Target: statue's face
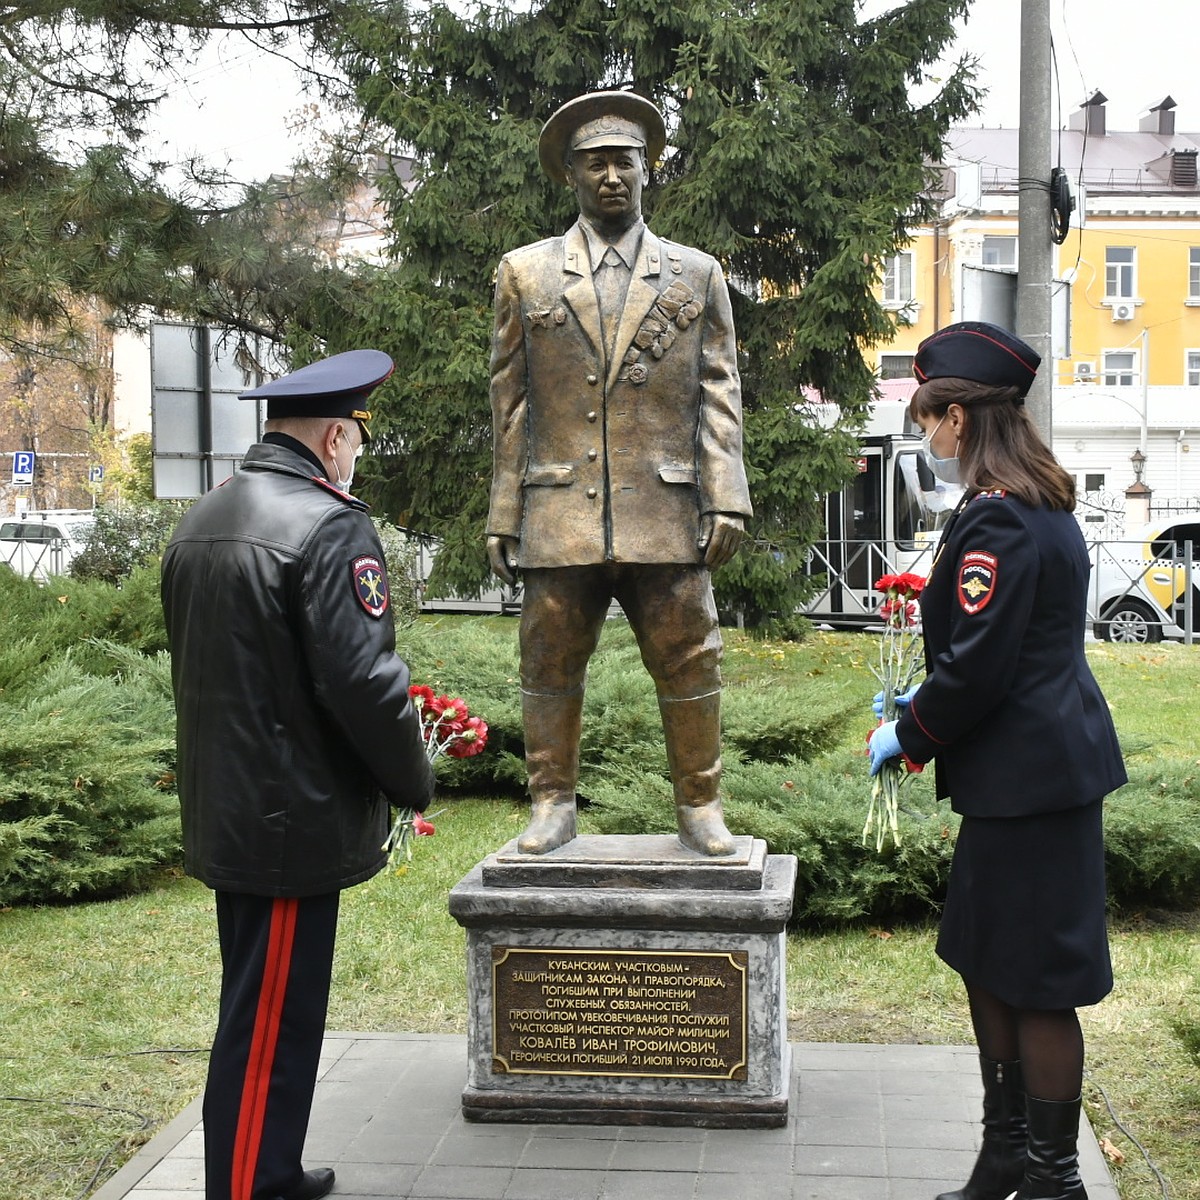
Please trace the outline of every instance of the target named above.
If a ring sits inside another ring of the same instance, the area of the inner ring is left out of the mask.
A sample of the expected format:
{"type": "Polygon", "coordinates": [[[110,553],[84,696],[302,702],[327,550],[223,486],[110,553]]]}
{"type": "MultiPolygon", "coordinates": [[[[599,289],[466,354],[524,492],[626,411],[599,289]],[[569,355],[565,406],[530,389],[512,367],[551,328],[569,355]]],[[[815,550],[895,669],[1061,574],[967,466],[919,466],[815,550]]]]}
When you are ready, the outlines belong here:
{"type": "Polygon", "coordinates": [[[641,215],[641,197],[647,174],[643,152],[638,147],[600,147],[593,149],[576,151],[570,156],[569,176],[578,199],[581,213],[598,227],[620,230],[630,227],[641,215]]]}

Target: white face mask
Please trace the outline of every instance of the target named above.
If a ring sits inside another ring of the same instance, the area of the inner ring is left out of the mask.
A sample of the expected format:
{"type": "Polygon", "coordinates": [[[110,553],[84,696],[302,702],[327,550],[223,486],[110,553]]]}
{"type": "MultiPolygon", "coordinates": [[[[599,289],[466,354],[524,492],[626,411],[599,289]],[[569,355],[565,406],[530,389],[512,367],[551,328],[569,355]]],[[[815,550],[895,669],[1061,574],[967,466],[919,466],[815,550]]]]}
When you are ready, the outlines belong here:
{"type": "MultiPolygon", "coordinates": [[[[352,455],[348,475],[343,479],[340,474],[341,469],[338,464],[336,454],[334,458],[335,469],[338,473],[338,478],[334,479],[335,486],[347,494],[353,482],[357,460],[362,456],[364,447],[360,445],[355,451],[352,447],[352,455]]],[[[340,436],[345,441],[347,446],[351,446],[349,440],[344,431],[340,436]]]]}
{"type": "MultiPolygon", "coordinates": [[[[935,427],[923,438],[922,449],[926,461],[934,475],[945,483],[958,486],[961,482],[959,459],[957,455],[946,458],[938,458],[933,454],[932,445],[932,439],[945,419],[945,414],[935,427]]],[[[959,440],[956,436],[956,450],[959,440]]]]}

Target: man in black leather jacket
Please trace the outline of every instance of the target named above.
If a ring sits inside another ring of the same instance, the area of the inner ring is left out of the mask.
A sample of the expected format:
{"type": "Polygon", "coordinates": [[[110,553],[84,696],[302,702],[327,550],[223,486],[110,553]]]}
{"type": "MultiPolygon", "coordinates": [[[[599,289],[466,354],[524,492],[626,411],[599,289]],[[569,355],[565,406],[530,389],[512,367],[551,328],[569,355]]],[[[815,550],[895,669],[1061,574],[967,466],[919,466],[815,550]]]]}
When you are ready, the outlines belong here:
{"type": "Polygon", "coordinates": [[[364,350],[333,356],[245,394],[268,398],[266,433],[230,481],[204,496],[183,518],[164,555],[162,589],[177,713],[177,779],[181,803],[186,870],[215,890],[223,970],[220,1009],[204,1102],[206,1200],[315,1200],[333,1187],[332,1169],[303,1170],[301,1160],[325,1023],[340,890],[368,879],[384,867],[390,804],[422,810],[432,795],[433,779],[409,693],[409,670],[397,655],[384,555],[364,505],[347,492],[367,432],[366,398],[393,370],[388,355],[364,350]]]}

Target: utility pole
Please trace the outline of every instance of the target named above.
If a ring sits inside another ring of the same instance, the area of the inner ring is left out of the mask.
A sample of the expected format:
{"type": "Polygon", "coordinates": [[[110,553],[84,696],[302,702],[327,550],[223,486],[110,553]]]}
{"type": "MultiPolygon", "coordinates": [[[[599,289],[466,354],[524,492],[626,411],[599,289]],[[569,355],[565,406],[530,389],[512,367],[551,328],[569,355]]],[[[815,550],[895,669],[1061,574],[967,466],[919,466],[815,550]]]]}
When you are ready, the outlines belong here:
{"type": "Polygon", "coordinates": [[[1018,222],[1019,250],[1016,331],[1041,357],[1041,367],[1027,398],[1029,415],[1047,443],[1051,445],[1052,425],[1051,385],[1055,370],[1051,336],[1051,285],[1053,270],[1050,182],[1051,152],[1051,74],[1049,0],[1021,0],[1020,47],[1020,114],[1018,164],[1018,222]]]}

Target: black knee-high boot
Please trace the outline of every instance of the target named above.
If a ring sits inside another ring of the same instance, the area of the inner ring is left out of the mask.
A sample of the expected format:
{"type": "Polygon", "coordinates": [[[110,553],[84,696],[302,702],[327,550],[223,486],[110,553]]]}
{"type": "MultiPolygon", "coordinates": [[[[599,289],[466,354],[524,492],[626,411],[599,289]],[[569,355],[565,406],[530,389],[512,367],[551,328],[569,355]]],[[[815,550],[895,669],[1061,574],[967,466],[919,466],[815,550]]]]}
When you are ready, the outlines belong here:
{"type": "Polygon", "coordinates": [[[1048,1101],[1027,1097],[1028,1146],[1024,1177],[1016,1194],[1016,1200],[1087,1200],[1087,1194],[1078,1171],[1077,1142],[1081,1105],[1081,1099],[1067,1102],[1048,1101]]]}
{"type": "Polygon", "coordinates": [[[940,1194],[936,1200],[1007,1200],[1022,1180],[1026,1163],[1026,1128],[1024,1094],[1019,1061],[997,1062],[980,1055],[980,1065],[984,1088],[981,1150],[968,1182],[959,1190],[940,1194]]]}

